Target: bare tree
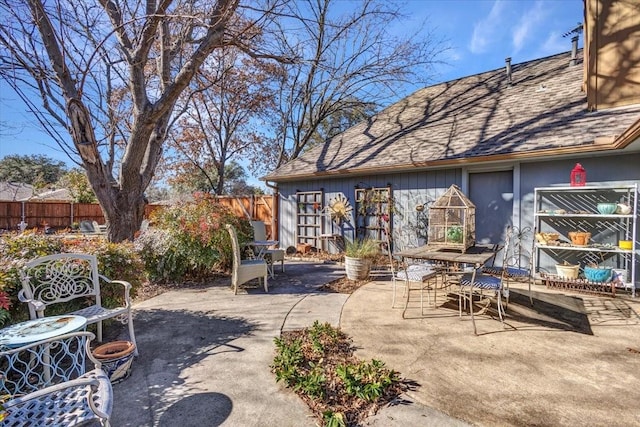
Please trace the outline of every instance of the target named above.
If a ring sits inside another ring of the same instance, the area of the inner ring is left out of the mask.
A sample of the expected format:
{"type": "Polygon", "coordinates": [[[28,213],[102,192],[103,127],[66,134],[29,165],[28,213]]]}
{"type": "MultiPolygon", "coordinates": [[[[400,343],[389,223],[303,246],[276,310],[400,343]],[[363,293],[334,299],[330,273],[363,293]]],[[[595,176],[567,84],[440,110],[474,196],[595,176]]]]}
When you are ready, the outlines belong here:
{"type": "Polygon", "coordinates": [[[401,4],[382,0],[367,0],[344,2],[333,0],[298,0],[288,3],[288,16],[280,20],[282,42],[298,60],[290,65],[279,86],[279,111],[274,126],[279,145],[277,166],[300,155],[312,140],[331,136],[331,132],[324,134],[329,118],[353,116],[353,111],[363,112],[378,108],[398,96],[398,91],[408,83],[416,87],[429,81],[430,72],[439,55],[446,47],[431,34],[424,34],[424,23],[411,32],[397,37],[390,32],[393,26],[399,27],[403,21],[401,4]]]}
{"type": "Polygon", "coordinates": [[[48,0],[0,0],[3,22],[0,28],[0,74],[27,104],[43,126],[69,156],[84,168],[109,224],[108,234],[111,241],[131,239],[142,221],[145,203],[144,192],[151,181],[161,155],[177,102],[209,55],[218,48],[235,45],[257,57],[262,55],[251,40],[256,28],[266,24],[268,15],[275,11],[278,0],[264,0],[264,6],[252,1],[250,7],[240,8],[240,0],[48,0]],[[34,94],[42,100],[42,106],[36,105],[34,94]]]}
{"type": "Polygon", "coordinates": [[[235,49],[221,49],[210,57],[200,74],[192,80],[189,100],[185,105],[185,112],[173,128],[169,142],[172,154],[166,156],[167,169],[172,169],[174,173],[180,174],[181,170],[196,170],[210,183],[206,186],[216,194],[221,195],[227,190],[225,183],[228,171],[236,171],[226,167],[232,162],[248,160],[250,165],[264,162],[264,158],[277,151],[270,149],[271,141],[262,130],[266,127],[264,120],[275,107],[272,83],[280,68],[271,63],[252,58],[235,49]]]}

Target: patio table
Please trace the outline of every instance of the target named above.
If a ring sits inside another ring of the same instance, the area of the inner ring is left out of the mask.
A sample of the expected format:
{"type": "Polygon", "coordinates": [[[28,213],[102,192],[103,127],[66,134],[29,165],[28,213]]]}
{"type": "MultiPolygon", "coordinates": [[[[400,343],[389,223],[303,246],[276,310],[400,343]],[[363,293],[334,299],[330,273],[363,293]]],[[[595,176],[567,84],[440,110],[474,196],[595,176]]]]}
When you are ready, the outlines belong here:
{"type": "MultiPolygon", "coordinates": [[[[475,281],[476,271],[497,254],[490,247],[480,246],[474,246],[469,248],[463,253],[437,249],[425,245],[420,247],[405,249],[394,254],[400,257],[404,260],[406,258],[420,260],[435,261],[449,265],[460,264],[470,264],[474,265],[471,282],[469,286],[470,298],[472,299],[473,288],[475,281]]],[[[474,334],[477,334],[472,301],[470,301],[470,313],[474,331],[474,334]]]]}
{"type": "Polygon", "coordinates": [[[76,315],[62,315],[58,316],[52,316],[34,319],[14,324],[0,330],[0,347],[5,346],[10,348],[14,348],[68,333],[85,327],[87,320],[85,317],[76,315]]]}
{"type": "MultiPolygon", "coordinates": [[[[59,315],[29,320],[12,325],[0,330],[0,350],[4,348],[16,348],[40,341],[59,336],[85,328],[87,321],[85,317],[77,315],[59,315]]],[[[44,377],[47,382],[50,378],[50,367],[49,344],[46,344],[42,357],[46,367],[44,371],[44,377]]]]}
{"type": "MultiPolygon", "coordinates": [[[[257,251],[255,254],[256,258],[265,260],[266,250],[271,247],[278,245],[279,241],[275,240],[258,240],[247,243],[247,245],[255,247],[257,251]]],[[[270,277],[273,278],[275,277],[273,262],[267,262],[268,269],[270,277]]]]}

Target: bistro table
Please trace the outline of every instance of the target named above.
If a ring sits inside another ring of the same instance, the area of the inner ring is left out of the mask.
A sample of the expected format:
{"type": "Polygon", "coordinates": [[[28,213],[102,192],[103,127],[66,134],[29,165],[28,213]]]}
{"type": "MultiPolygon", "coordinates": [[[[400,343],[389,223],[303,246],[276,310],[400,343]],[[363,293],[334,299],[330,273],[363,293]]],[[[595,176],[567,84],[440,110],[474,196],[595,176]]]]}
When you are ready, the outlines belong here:
{"type": "MultiPolygon", "coordinates": [[[[259,240],[253,241],[246,244],[253,247],[258,251],[254,254],[258,259],[264,259],[268,248],[278,245],[279,241],[275,240],[259,240]]],[[[269,274],[271,278],[275,278],[273,259],[269,263],[266,259],[267,263],[269,274]]]]}
{"type": "MultiPolygon", "coordinates": [[[[16,348],[33,343],[58,336],[84,328],[87,322],[86,317],[75,315],[60,315],[34,319],[12,325],[0,330],[0,351],[4,348],[16,348]]],[[[49,363],[49,351],[47,346],[43,354],[43,361],[47,367],[49,363]]],[[[48,368],[44,372],[44,377],[47,381],[51,378],[48,368]]]]}
{"type": "Polygon", "coordinates": [[[0,330],[0,347],[3,346],[13,348],[61,335],[78,330],[85,327],[87,320],[85,317],[76,315],[60,315],[40,318],[26,321],[9,326],[0,330]]]}
{"type": "MultiPolygon", "coordinates": [[[[463,253],[440,249],[436,249],[427,245],[415,248],[410,248],[394,253],[399,257],[412,259],[434,261],[449,265],[458,264],[470,264],[474,265],[471,281],[469,286],[470,298],[472,299],[473,288],[477,270],[496,255],[495,251],[488,247],[482,246],[474,246],[469,248],[463,253]]],[[[474,332],[477,336],[477,331],[475,321],[472,301],[470,301],[470,311],[474,332]]]]}

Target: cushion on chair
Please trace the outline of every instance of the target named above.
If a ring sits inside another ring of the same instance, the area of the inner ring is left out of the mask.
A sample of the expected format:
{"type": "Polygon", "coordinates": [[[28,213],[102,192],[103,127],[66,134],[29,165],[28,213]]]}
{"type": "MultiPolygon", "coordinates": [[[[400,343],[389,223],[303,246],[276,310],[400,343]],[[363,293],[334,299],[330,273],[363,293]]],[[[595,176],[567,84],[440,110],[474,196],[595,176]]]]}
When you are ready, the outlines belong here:
{"type": "MultiPolygon", "coordinates": [[[[507,276],[514,278],[521,278],[528,277],[530,274],[528,268],[506,267],[506,272],[507,276]]],[[[494,275],[499,276],[503,273],[503,269],[500,267],[483,267],[482,272],[486,274],[494,275]]]]}
{"type": "Polygon", "coordinates": [[[506,270],[508,277],[521,278],[530,276],[530,271],[526,268],[508,267],[506,270]]]}
{"type": "Polygon", "coordinates": [[[435,276],[437,272],[423,266],[411,265],[405,270],[399,270],[395,275],[396,280],[408,280],[414,282],[422,282],[431,278],[435,276]]]}
{"type": "MultiPolygon", "coordinates": [[[[497,277],[489,275],[482,274],[478,274],[475,278],[473,286],[480,289],[498,290],[501,286],[501,279],[497,277]]],[[[470,286],[472,278],[472,274],[464,274],[460,280],[461,285],[466,286],[470,286]]]]}

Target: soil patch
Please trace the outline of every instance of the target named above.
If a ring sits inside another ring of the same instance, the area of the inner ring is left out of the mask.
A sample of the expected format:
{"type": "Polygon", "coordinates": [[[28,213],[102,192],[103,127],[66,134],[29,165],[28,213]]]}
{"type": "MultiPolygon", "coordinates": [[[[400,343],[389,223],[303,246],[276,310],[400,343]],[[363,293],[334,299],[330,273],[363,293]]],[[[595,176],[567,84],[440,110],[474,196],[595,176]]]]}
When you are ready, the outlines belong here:
{"type": "Polygon", "coordinates": [[[334,293],[341,293],[350,294],[360,287],[369,282],[369,280],[351,280],[345,277],[343,277],[332,281],[324,285],[320,288],[322,291],[334,293]]]}
{"type": "Polygon", "coordinates": [[[277,379],[293,389],[314,413],[320,425],[331,426],[359,426],[367,416],[375,414],[379,408],[400,398],[401,394],[412,388],[414,384],[401,378],[399,373],[387,367],[380,361],[362,362],[353,355],[354,349],[351,339],[345,334],[327,324],[316,323],[312,328],[283,332],[278,342],[279,351],[272,367],[277,379]]]}

